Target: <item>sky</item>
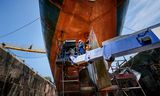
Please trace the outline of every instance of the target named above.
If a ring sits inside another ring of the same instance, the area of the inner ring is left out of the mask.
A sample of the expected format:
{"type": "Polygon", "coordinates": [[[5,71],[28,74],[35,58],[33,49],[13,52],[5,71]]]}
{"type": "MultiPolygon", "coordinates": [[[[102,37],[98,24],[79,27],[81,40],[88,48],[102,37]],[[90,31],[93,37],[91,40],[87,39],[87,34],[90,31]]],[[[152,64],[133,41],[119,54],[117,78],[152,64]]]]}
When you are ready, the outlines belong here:
{"type": "Polygon", "coordinates": [[[126,16],[123,31],[122,29],[122,34],[127,34],[132,33],[139,30],[143,29],[155,24],[160,23],[160,11],[159,13],[160,7],[160,0],[130,0],[129,6],[128,9],[126,16]]]}
{"type": "MultiPolygon", "coordinates": [[[[39,4],[38,0],[0,0],[0,43],[3,42],[4,42],[7,44],[16,46],[24,48],[28,48],[31,45],[33,45],[33,49],[36,49],[45,50],[44,43],[41,26],[40,19],[39,19],[33,23],[26,27],[16,32],[15,33],[2,38],[1,36],[7,33],[11,32],[20,27],[40,17],[39,10],[39,4]]],[[[38,54],[26,52],[16,51],[11,50],[14,54],[18,55],[17,59],[18,58],[25,60],[25,64],[31,68],[33,68],[39,74],[43,76],[48,76],[52,77],[49,65],[47,56],[44,54],[38,54]]]]}
{"type": "MultiPolygon", "coordinates": [[[[39,5],[38,0],[0,0],[0,42],[4,42],[8,44],[25,48],[27,48],[31,45],[33,45],[33,49],[40,49],[45,50],[44,42],[42,32],[41,24],[39,19],[33,23],[26,27],[12,34],[5,37],[1,37],[3,35],[13,31],[22,26],[40,17],[39,10],[39,5]]],[[[155,24],[160,23],[160,11],[159,13],[160,7],[160,0],[130,0],[129,6],[127,11],[126,18],[122,32],[122,34],[127,34],[132,33],[147,27],[155,24]]],[[[17,55],[19,59],[25,60],[25,64],[31,68],[33,68],[39,74],[43,76],[48,76],[52,77],[47,57],[45,54],[38,54],[25,52],[15,51],[11,50],[11,52],[17,55]]]]}
{"type": "MultiPolygon", "coordinates": [[[[122,29],[121,35],[130,34],[138,31],[153,25],[160,23],[160,11],[159,13],[160,7],[160,0],[130,0],[127,12],[125,19],[123,30],[122,29]]],[[[129,55],[124,56],[127,60],[132,59],[130,58],[134,56],[138,53],[134,53],[129,55]]],[[[115,59],[119,60],[124,60],[124,58],[122,57],[119,57],[115,59]]],[[[115,66],[115,64],[118,62],[113,62],[112,65],[115,66]]],[[[110,69],[109,72],[112,72],[110,69]]],[[[122,63],[121,61],[120,63],[122,63]]]]}

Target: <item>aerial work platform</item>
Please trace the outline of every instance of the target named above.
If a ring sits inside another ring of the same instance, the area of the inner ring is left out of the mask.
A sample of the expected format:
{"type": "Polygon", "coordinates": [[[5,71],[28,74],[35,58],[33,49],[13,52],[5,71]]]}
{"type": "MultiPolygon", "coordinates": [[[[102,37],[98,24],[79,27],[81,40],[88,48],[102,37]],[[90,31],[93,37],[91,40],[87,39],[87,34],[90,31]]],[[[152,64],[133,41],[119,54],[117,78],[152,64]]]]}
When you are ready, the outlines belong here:
{"type": "Polygon", "coordinates": [[[127,55],[133,53],[145,51],[156,48],[159,48],[160,46],[160,24],[156,24],[156,25],[150,27],[137,32],[132,34],[119,36],[114,38],[113,39],[102,42],[103,47],[102,48],[98,48],[93,50],[87,51],[86,54],[81,55],[76,57],[77,58],[72,58],[72,61],[77,64],[81,64],[87,62],[96,60],[100,58],[104,58],[105,60],[109,61],[114,58],[117,57],[127,55]]]}

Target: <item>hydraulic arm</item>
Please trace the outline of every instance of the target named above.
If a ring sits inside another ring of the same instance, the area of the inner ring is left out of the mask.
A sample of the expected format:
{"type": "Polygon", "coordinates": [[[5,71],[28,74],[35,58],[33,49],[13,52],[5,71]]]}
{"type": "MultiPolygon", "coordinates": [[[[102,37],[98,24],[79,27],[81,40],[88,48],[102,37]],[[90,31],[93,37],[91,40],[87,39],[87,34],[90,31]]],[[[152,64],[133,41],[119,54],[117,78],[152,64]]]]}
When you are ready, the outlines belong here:
{"type": "Polygon", "coordinates": [[[108,61],[109,60],[113,59],[112,58],[121,56],[126,55],[133,53],[140,52],[156,48],[160,47],[160,24],[156,24],[158,25],[155,25],[132,34],[119,36],[114,38],[110,40],[105,40],[107,41],[102,42],[103,47],[88,51],[84,54],[76,57],[77,58],[72,58],[72,61],[77,64],[80,64],[86,62],[93,61],[100,58],[103,58],[108,61]]]}

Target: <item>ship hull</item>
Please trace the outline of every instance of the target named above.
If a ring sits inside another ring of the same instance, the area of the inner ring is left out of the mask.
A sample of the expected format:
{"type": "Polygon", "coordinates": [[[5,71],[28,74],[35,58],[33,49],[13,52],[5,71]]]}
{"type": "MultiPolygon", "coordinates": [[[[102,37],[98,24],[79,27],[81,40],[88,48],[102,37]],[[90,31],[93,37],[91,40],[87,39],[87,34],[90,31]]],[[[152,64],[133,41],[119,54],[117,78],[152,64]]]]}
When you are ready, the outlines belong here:
{"type": "MultiPolygon", "coordinates": [[[[61,68],[56,65],[56,59],[61,49],[62,42],[66,40],[75,40],[77,41],[81,39],[81,40],[86,41],[89,37],[89,35],[92,31],[95,35],[97,40],[96,42],[98,47],[102,47],[101,43],[106,40],[114,37],[120,34],[123,24],[126,11],[128,3],[128,0],[98,0],[94,1],[86,0],[40,0],[40,9],[42,26],[44,37],[46,44],[46,48],[47,50],[50,63],[51,70],[55,80],[56,83],[57,81],[57,87],[60,86],[60,82],[58,82],[61,78],[61,68]]],[[[96,66],[98,70],[102,70],[100,69],[96,66]]]]}

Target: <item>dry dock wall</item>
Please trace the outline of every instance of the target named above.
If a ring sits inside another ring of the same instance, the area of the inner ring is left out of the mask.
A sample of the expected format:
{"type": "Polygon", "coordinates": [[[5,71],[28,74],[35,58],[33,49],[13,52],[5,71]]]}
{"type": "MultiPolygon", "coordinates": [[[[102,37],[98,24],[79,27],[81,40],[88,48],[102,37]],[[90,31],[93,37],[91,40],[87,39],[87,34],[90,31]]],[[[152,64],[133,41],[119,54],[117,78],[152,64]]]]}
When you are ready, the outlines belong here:
{"type": "MultiPolygon", "coordinates": [[[[43,78],[39,75],[37,74],[22,62],[21,61],[17,59],[8,52],[1,48],[0,49],[0,96],[55,96],[55,87],[52,83],[47,80],[43,78]]],[[[37,65],[38,67],[38,64],[37,65]]]]}

